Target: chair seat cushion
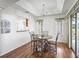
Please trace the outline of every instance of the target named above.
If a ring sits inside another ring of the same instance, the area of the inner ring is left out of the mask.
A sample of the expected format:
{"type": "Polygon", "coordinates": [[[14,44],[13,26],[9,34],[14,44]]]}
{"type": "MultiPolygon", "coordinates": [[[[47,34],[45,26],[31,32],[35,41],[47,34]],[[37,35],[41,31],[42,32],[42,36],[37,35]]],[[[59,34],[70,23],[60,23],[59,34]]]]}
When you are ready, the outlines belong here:
{"type": "Polygon", "coordinates": [[[39,41],[37,39],[33,39],[32,42],[34,42],[39,41]]]}
{"type": "Polygon", "coordinates": [[[48,41],[48,44],[52,44],[54,45],[57,44],[53,41],[48,41]]]}
{"type": "Polygon", "coordinates": [[[57,51],[55,47],[54,49],[52,46],[51,51],[54,52],[52,51],[56,52],[57,51]]]}

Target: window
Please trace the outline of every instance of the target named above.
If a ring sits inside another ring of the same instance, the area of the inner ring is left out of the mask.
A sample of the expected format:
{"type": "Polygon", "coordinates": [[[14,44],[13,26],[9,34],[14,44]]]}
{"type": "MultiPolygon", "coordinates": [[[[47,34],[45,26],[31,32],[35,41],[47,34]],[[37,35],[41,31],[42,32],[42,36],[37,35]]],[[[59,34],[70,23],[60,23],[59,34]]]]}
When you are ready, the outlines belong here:
{"type": "Polygon", "coordinates": [[[28,19],[24,20],[18,20],[17,23],[17,32],[22,32],[28,30],[28,19]]]}

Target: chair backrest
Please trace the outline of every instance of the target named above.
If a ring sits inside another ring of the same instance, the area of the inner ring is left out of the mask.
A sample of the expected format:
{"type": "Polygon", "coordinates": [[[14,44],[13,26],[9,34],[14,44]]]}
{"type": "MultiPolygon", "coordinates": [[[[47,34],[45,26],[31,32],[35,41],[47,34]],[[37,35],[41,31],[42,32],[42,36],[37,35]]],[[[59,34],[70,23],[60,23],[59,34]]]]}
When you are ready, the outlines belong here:
{"type": "Polygon", "coordinates": [[[56,44],[58,39],[60,33],[57,33],[56,40],[56,44]]]}
{"type": "Polygon", "coordinates": [[[31,40],[33,40],[33,38],[34,32],[29,32],[30,34],[31,40]]]}
{"type": "Polygon", "coordinates": [[[44,36],[48,36],[48,31],[43,31],[42,34],[44,36]]]}

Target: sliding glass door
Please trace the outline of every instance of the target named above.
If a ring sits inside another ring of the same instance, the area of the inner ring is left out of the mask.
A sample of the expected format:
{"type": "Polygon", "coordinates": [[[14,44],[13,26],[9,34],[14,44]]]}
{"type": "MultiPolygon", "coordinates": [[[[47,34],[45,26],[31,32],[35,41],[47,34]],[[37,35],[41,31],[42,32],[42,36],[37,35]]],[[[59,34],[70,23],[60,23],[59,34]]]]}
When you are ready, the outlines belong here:
{"type": "Polygon", "coordinates": [[[76,58],[77,57],[79,57],[79,12],[76,12],[75,14],[71,16],[71,37],[72,41],[71,39],[72,46],[73,51],[74,50],[76,58]]]}
{"type": "Polygon", "coordinates": [[[77,57],[79,57],[79,12],[77,12],[77,57]]]}
{"type": "Polygon", "coordinates": [[[76,55],[76,48],[77,50],[76,43],[76,14],[75,14],[71,16],[71,25],[72,23],[71,27],[71,31],[72,41],[71,39],[72,43],[71,41],[72,45],[72,48],[74,51],[76,55]]]}

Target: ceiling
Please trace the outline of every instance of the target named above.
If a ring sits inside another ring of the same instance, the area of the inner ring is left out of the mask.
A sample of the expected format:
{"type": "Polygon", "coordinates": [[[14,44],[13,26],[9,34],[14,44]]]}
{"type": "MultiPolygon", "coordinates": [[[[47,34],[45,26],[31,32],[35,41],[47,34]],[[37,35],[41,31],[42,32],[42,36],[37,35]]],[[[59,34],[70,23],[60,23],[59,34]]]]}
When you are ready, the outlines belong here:
{"type": "Polygon", "coordinates": [[[48,15],[61,14],[65,15],[71,7],[73,3],[74,3],[78,0],[0,0],[0,10],[2,10],[8,7],[14,6],[16,8],[22,11],[31,13],[32,14],[36,16],[42,16],[43,14],[48,15]],[[45,4],[45,6],[42,5],[45,4]]]}
{"type": "Polygon", "coordinates": [[[38,16],[40,16],[44,14],[49,15],[53,14],[60,13],[62,12],[63,4],[64,4],[64,0],[21,0],[16,3],[16,4],[24,8],[34,14],[38,16]],[[45,6],[42,5],[45,4],[45,6]]]}
{"type": "Polygon", "coordinates": [[[66,14],[69,10],[78,0],[65,0],[65,1],[62,12],[64,14],[66,14]]]}
{"type": "Polygon", "coordinates": [[[4,9],[10,6],[16,2],[20,0],[0,0],[0,10],[4,9]]]}

